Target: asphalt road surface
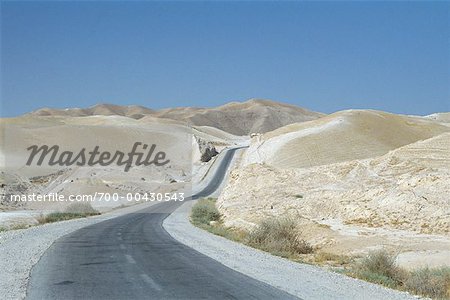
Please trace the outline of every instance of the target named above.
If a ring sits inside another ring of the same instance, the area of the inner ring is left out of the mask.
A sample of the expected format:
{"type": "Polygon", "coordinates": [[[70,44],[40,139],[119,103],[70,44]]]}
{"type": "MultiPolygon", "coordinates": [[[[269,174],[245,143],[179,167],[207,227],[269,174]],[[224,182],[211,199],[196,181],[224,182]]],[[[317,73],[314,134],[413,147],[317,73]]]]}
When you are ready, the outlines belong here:
{"type": "MultiPolygon", "coordinates": [[[[275,299],[293,299],[293,296],[266,284],[239,273],[200,253],[176,241],[162,227],[163,220],[182,203],[170,201],[157,204],[138,212],[125,215],[83,228],[59,239],[48,249],[33,269],[27,291],[27,299],[275,299]]],[[[209,184],[192,198],[204,197],[209,195],[217,189],[223,179],[228,166],[236,150],[229,150],[225,154],[209,184]]]]}

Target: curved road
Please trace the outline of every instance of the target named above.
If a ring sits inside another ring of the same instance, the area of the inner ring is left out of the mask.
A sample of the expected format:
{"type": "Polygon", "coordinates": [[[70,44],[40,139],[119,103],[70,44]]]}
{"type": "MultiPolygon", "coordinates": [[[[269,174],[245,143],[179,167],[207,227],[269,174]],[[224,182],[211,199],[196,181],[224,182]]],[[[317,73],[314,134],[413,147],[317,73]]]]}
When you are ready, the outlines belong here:
{"type": "MultiPolygon", "coordinates": [[[[235,271],[173,239],[162,227],[162,221],[182,203],[178,202],[163,202],[142,210],[98,223],[78,230],[57,240],[45,253],[33,268],[27,291],[27,299],[239,299],[291,299],[296,297],[235,271]]],[[[191,198],[206,197],[217,189],[222,180],[236,149],[231,149],[226,152],[209,184],[191,198]]]]}

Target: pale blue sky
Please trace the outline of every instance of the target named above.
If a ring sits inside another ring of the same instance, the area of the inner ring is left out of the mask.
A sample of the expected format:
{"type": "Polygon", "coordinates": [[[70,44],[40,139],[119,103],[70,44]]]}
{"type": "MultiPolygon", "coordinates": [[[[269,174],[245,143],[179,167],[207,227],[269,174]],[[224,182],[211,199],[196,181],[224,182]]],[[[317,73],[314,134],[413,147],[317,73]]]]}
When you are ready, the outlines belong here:
{"type": "Polygon", "coordinates": [[[450,2],[133,2],[122,1],[118,2],[1,2],[1,88],[2,116],[14,116],[42,107],[86,107],[97,103],[136,104],[154,108],[178,106],[215,106],[234,100],[243,100],[254,97],[271,99],[291,103],[317,111],[328,112],[351,108],[370,108],[405,114],[425,114],[450,110],[450,2]]]}

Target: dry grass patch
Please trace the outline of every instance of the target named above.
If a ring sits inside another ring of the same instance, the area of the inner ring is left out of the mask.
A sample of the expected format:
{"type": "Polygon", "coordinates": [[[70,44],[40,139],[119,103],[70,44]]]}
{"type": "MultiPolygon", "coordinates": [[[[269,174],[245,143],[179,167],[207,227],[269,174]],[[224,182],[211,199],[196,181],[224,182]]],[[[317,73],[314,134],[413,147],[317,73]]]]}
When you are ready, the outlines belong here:
{"type": "Polygon", "coordinates": [[[23,223],[16,223],[18,224],[14,224],[9,227],[0,227],[0,232],[3,232],[12,230],[16,230],[25,229],[30,227],[34,225],[32,225],[23,223]]]}
{"type": "Polygon", "coordinates": [[[337,266],[341,267],[349,264],[353,262],[353,258],[349,257],[350,256],[336,254],[327,252],[317,252],[314,256],[314,262],[321,265],[325,265],[337,266]]]}
{"type": "Polygon", "coordinates": [[[41,224],[56,222],[79,218],[83,218],[101,214],[92,207],[90,203],[80,202],[75,202],[70,205],[66,208],[64,212],[54,212],[44,216],[38,217],[38,222],[41,224]]]}
{"type": "Polygon", "coordinates": [[[297,225],[295,221],[289,218],[271,218],[262,221],[258,226],[248,234],[247,241],[249,245],[274,254],[286,257],[299,254],[308,254],[313,252],[313,247],[298,235],[297,225]]]}
{"type": "Polygon", "coordinates": [[[245,232],[226,227],[222,224],[221,219],[221,215],[216,206],[216,199],[214,198],[199,199],[192,208],[190,220],[191,220],[191,223],[198,227],[208,231],[216,235],[224,237],[228,239],[241,242],[245,236],[245,232]]]}
{"type": "Polygon", "coordinates": [[[198,200],[196,204],[193,206],[191,214],[191,220],[194,225],[210,225],[211,222],[215,222],[220,221],[221,216],[215,205],[217,199],[211,198],[203,199],[198,200]]]}
{"type": "Polygon", "coordinates": [[[404,290],[415,294],[436,299],[450,299],[450,267],[445,267],[432,269],[428,268],[424,268],[411,271],[407,271],[397,266],[395,262],[396,256],[390,254],[383,250],[372,252],[347,272],[352,276],[371,282],[381,284],[388,287],[400,290],[404,290]]]}
{"type": "Polygon", "coordinates": [[[394,288],[401,285],[401,281],[403,273],[401,269],[397,267],[395,261],[396,257],[383,250],[375,251],[370,253],[358,263],[355,265],[353,273],[357,277],[364,280],[384,285],[389,287],[394,288]]]}
{"type": "Polygon", "coordinates": [[[231,228],[225,227],[221,221],[221,215],[215,205],[217,199],[210,198],[206,199],[201,199],[193,206],[191,214],[191,222],[196,226],[206,230],[212,233],[232,240],[241,242],[258,249],[269,252],[275,255],[292,258],[302,254],[308,254],[313,252],[311,245],[299,237],[297,227],[295,221],[289,218],[272,218],[262,221],[253,231],[248,232],[231,228]]]}
{"type": "Polygon", "coordinates": [[[405,289],[419,295],[430,297],[436,299],[450,299],[450,267],[443,267],[441,268],[433,269],[425,268],[416,270],[409,273],[404,283],[405,289]]]}

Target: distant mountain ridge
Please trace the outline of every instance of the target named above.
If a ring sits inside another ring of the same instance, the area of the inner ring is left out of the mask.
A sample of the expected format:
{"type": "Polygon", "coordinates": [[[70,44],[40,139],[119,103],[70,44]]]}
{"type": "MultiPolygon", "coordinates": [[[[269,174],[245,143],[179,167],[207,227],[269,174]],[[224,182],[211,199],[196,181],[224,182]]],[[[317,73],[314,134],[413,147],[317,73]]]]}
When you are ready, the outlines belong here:
{"type": "Polygon", "coordinates": [[[79,117],[99,115],[111,116],[115,115],[138,119],[148,116],[182,121],[193,126],[208,126],[217,128],[236,135],[248,135],[252,133],[264,133],[289,124],[313,120],[324,116],[324,114],[312,111],[296,106],[269,100],[257,99],[251,99],[244,102],[231,102],[218,107],[210,108],[181,107],[158,110],[154,110],[141,106],[132,105],[130,106],[122,106],[110,104],[100,104],[87,108],[79,108],[59,109],[43,108],[32,112],[27,115],[40,116],[58,116],[79,117]]]}
{"type": "Polygon", "coordinates": [[[98,104],[87,108],[77,108],[59,109],[45,108],[39,109],[28,114],[31,115],[46,116],[68,116],[77,117],[99,115],[116,115],[139,119],[147,115],[155,114],[155,111],[145,107],[141,106],[132,105],[128,106],[122,106],[110,104],[98,104]]]}

